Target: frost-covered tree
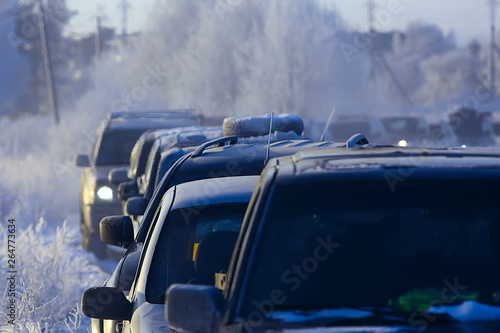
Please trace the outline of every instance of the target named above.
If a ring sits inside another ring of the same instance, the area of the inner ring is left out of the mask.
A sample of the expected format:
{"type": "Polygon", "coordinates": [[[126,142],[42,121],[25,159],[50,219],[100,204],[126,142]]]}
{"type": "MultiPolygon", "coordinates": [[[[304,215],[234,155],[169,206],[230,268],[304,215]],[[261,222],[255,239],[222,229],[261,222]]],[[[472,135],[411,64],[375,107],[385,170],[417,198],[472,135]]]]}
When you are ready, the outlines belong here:
{"type": "MultiPolygon", "coordinates": [[[[29,63],[29,72],[28,89],[19,99],[16,108],[16,113],[43,113],[46,109],[47,95],[45,73],[39,28],[38,1],[34,0],[20,1],[14,16],[14,32],[9,35],[9,39],[13,48],[27,59],[29,63]]],[[[68,82],[66,69],[71,56],[68,52],[70,48],[71,40],[63,36],[63,31],[64,27],[68,22],[72,14],[67,7],[65,0],[47,0],[41,2],[43,7],[45,27],[48,45],[54,78],[55,83],[62,86],[68,82]]]]}

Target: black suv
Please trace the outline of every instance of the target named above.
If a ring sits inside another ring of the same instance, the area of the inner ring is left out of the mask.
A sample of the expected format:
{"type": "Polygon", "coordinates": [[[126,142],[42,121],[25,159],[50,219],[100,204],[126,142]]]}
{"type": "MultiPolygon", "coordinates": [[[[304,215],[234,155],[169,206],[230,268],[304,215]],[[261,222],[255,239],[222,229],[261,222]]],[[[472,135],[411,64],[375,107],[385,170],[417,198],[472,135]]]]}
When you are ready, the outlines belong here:
{"type": "Polygon", "coordinates": [[[469,147],[477,147],[494,146],[496,142],[493,126],[488,118],[489,114],[484,112],[480,112],[472,108],[462,107],[449,115],[449,124],[453,129],[459,140],[459,144],[469,147]]]}
{"type": "Polygon", "coordinates": [[[81,229],[83,236],[83,245],[85,249],[94,252],[98,258],[106,257],[106,245],[100,241],[98,230],[100,220],[106,216],[121,213],[122,209],[120,201],[117,196],[117,185],[110,183],[108,179],[110,170],[128,165],[131,152],[134,145],[141,134],[150,129],[166,128],[199,125],[201,119],[190,110],[167,110],[163,111],[123,112],[113,112],[101,124],[98,130],[90,155],[78,155],[76,159],[76,165],[84,168],[82,174],[80,188],[81,229]]]}
{"type": "Polygon", "coordinates": [[[500,182],[500,152],[495,150],[438,150],[409,148],[366,147],[346,150],[301,152],[295,155],[271,160],[264,170],[249,205],[227,275],[217,274],[216,286],[171,285],[166,296],[166,321],[178,330],[203,333],[220,332],[271,332],[306,329],[333,332],[423,332],[500,332],[500,245],[500,209],[497,192],[500,182]]]}
{"type": "MultiPolygon", "coordinates": [[[[264,167],[267,160],[274,157],[290,155],[302,150],[319,150],[336,147],[340,149],[345,149],[346,145],[365,144],[367,140],[362,136],[356,136],[347,143],[317,142],[310,140],[287,140],[271,143],[268,148],[267,142],[238,144],[238,137],[226,137],[208,142],[201,145],[195,150],[181,157],[168,171],[163,177],[149,203],[142,219],[140,228],[134,240],[132,220],[127,216],[114,216],[101,220],[100,231],[102,240],[106,243],[122,247],[127,249],[112,275],[105,283],[105,287],[116,287],[125,292],[129,291],[136,274],[139,261],[148,232],[154,229],[153,221],[158,212],[160,201],[167,190],[172,186],[191,181],[210,178],[214,178],[253,175],[259,175],[264,167]]],[[[93,331],[105,331],[110,328],[114,332],[114,324],[97,320],[92,320],[93,331]]]]}

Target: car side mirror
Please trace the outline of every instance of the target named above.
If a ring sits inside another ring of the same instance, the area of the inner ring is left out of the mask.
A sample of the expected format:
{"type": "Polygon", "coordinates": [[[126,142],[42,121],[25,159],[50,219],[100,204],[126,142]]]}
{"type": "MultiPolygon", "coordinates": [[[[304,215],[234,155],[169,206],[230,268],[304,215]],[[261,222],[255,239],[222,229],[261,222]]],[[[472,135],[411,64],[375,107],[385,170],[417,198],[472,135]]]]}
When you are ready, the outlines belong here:
{"type": "Polygon", "coordinates": [[[210,333],[217,325],[221,319],[221,310],[223,303],[223,298],[222,291],[213,286],[174,284],[167,289],[166,297],[165,316],[167,322],[186,331],[190,331],[200,333],[210,333]]]}
{"type": "Polygon", "coordinates": [[[123,182],[119,184],[118,189],[118,196],[120,200],[125,201],[132,197],[137,196],[139,195],[138,188],[136,182],[132,181],[126,181],[128,182],[123,182]]]}
{"type": "Polygon", "coordinates": [[[127,200],[126,207],[127,214],[131,216],[140,216],[144,215],[144,213],[149,203],[149,200],[143,197],[132,197],[127,200]]]}
{"type": "Polygon", "coordinates": [[[127,167],[123,167],[121,168],[116,168],[111,170],[108,175],[108,180],[110,184],[117,185],[121,183],[130,181],[130,179],[128,176],[129,168],[127,167]]]}
{"type": "Polygon", "coordinates": [[[90,165],[90,163],[89,156],[87,155],[80,154],[76,156],[75,161],[76,166],[83,167],[89,167],[90,165]]]}
{"type": "Polygon", "coordinates": [[[109,216],[104,218],[100,221],[99,230],[101,239],[104,243],[120,247],[127,248],[134,240],[134,232],[132,220],[129,216],[109,216]]]}
{"type": "Polygon", "coordinates": [[[97,319],[118,320],[130,320],[131,316],[131,304],[122,291],[118,288],[106,287],[93,287],[95,288],[90,288],[85,291],[82,296],[82,312],[88,317],[97,319]]]}

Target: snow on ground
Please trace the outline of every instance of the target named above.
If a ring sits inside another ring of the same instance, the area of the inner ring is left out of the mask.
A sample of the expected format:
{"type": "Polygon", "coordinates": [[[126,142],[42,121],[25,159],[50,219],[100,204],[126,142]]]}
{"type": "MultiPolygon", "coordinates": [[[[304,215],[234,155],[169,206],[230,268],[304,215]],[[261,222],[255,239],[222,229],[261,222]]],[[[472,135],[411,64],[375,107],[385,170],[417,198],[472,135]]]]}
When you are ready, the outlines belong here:
{"type": "Polygon", "coordinates": [[[52,118],[43,116],[14,120],[4,119],[0,121],[0,132],[4,134],[0,149],[1,160],[0,171],[0,332],[7,331],[11,332],[12,326],[8,324],[7,307],[10,303],[9,290],[8,255],[15,256],[15,275],[17,315],[15,329],[20,332],[87,332],[91,321],[80,312],[80,301],[83,291],[88,287],[102,285],[114,265],[108,263],[105,268],[92,254],[82,249],[79,227],[78,189],[81,170],[73,165],[75,154],[89,152],[101,114],[96,114],[89,117],[74,115],[66,118],[58,127],[54,126],[52,118]],[[8,219],[15,219],[15,245],[15,252],[8,252],[8,246],[9,224],[8,219]]]}

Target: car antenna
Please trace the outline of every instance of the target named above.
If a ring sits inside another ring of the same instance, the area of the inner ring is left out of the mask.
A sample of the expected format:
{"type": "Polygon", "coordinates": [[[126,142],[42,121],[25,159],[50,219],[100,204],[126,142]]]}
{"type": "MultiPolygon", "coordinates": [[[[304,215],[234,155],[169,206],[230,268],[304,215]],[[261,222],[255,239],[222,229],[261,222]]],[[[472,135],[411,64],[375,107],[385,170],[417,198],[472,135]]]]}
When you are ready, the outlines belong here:
{"type": "Polygon", "coordinates": [[[272,111],[271,115],[269,131],[268,137],[268,141],[266,155],[265,163],[266,165],[269,159],[270,149],[271,137],[273,122],[274,111],[273,113],[272,111]]]}
{"type": "Polygon", "coordinates": [[[322,142],[324,141],[324,138],[327,130],[330,124],[333,117],[335,111],[335,107],[333,107],[329,117],[326,124],[323,132],[321,136],[319,141],[322,142]]]}

